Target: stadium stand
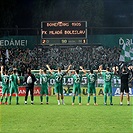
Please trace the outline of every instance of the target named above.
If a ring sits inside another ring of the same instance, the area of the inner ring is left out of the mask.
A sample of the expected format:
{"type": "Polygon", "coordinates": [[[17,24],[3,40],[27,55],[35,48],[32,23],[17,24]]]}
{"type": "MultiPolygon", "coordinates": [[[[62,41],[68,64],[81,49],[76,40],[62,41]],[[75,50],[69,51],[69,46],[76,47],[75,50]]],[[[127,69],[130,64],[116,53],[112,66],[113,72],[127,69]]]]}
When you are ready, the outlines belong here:
{"type": "Polygon", "coordinates": [[[100,64],[103,64],[104,70],[107,66],[111,67],[119,64],[120,48],[116,47],[112,48],[108,48],[101,46],[92,46],[94,47],[87,46],[83,46],[63,47],[59,47],[55,46],[53,47],[46,47],[36,48],[36,46],[33,50],[27,49],[8,49],[9,57],[7,60],[6,55],[6,49],[2,49],[0,57],[1,57],[1,62],[5,63],[7,68],[10,70],[11,69],[15,66],[18,68],[19,72],[20,75],[24,75],[25,71],[26,73],[26,68],[29,67],[34,70],[37,69],[44,68],[46,64],[49,64],[53,69],[57,69],[58,66],[62,67],[62,69],[66,69],[70,63],[71,64],[73,65],[72,69],[80,68],[78,67],[80,66],[84,66],[84,68],[89,70],[92,69],[97,69],[100,64]]]}

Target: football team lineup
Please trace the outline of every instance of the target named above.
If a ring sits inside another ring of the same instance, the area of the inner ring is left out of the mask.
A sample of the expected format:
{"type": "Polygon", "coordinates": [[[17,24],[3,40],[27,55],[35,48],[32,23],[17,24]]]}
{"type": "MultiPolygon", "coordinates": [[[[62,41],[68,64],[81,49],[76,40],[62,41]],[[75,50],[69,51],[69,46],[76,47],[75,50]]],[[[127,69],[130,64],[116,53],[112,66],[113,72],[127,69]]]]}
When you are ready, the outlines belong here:
{"type": "MultiPolygon", "coordinates": [[[[107,97],[109,97],[110,105],[113,105],[112,94],[112,76],[115,74],[119,74],[121,78],[120,99],[120,103],[119,103],[122,107],[123,103],[123,97],[125,91],[127,98],[127,103],[128,107],[130,104],[130,100],[128,83],[129,79],[128,79],[131,73],[131,70],[132,66],[127,67],[123,67],[121,71],[119,71],[118,67],[113,67],[111,72],[108,66],[106,69],[107,70],[103,72],[102,65],[100,65],[98,70],[96,71],[99,73],[103,76],[104,80],[104,105],[107,105],[107,97]]],[[[49,72],[48,74],[46,69],[42,70],[42,69],[39,70],[40,84],[41,87],[40,92],[40,103],[43,104],[43,97],[45,94],[46,98],[46,104],[49,104],[48,86],[49,79],[51,75],[54,76],[55,81],[54,86],[55,91],[57,99],[57,103],[58,105],[62,104],[65,105],[64,99],[63,88],[63,78],[70,70],[72,65],[68,66],[67,70],[66,70],[62,72],[61,68],[59,67],[56,73],[55,71],[49,67],[51,66],[47,65],[46,66],[47,68],[51,74],[50,76],[49,72]]],[[[13,72],[9,75],[7,70],[3,68],[5,66],[1,66],[2,87],[2,88],[2,93],[1,100],[0,104],[3,104],[4,97],[5,95],[5,102],[6,106],[7,104],[11,105],[12,98],[12,94],[15,93],[16,97],[16,104],[19,105],[18,86],[19,83],[20,85],[20,78],[17,73],[17,68],[13,68],[13,72]],[[8,94],[9,92],[9,96],[8,98],[8,94]]],[[[87,100],[87,105],[91,104],[90,103],[90,98],[93,93],[94,104],[95,106],[99,105],[97,104],[96,93],[96,86],[97,74],[92,70],[88,73],[81,65],[80,68],[88,80],[88,84],[87,91],[88,95],[87,100]]],[[[78,101],[79,105],[82,105],[81,94],[81,86],[82,78],[83,74],[79,73],[79,69],[73,71],[75,72],[71,75],[73,79],[72,103],[74,106],[76,94],[77,96],[78,94],[78,101]]],[[[34,84],[37,80],[34,74],[33,75],[30,68],[27,68],[27,73],[24,78],[24,83],[26,87],[25,102],[23,103],[27,104],[27,101],[29,92],[30,92],[31,98],[31,104],[34,104],[34,84]]]]}
{"type": "Polygon", "coordinates": [[[133,0],[20,0],[0,0],[0,133],[133,133],[133,0]]]}

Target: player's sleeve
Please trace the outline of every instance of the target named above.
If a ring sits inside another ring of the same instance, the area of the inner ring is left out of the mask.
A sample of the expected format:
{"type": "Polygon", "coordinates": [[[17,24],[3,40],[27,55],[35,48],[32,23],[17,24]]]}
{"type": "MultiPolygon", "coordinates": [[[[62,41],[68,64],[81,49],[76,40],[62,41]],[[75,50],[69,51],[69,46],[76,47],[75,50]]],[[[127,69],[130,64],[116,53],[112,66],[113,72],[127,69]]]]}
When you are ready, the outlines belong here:
{"type": "Polygon", "coordinates": [[[97,74],[95,73],[94,72],[95,76],[96,81],[97,79],[97,74]]]}
{"type": "Polygon", "coordinates": [[[105,72],[102,72],[102,76],[104,77],[105,76],[105,72]]]}
{"type": "Polygon", "coordinates": [[[63,71],[62,76],[64,76],[68,73],[66,72],[64,72],[63,71]]]}
{"type": "Polygon", "coordinates": [[[3,78],[3,73],[1,73],[1,78],[3,78]]]}
{"type": "Polygon", "coordinates": [[[80,74],[80,77],[82,81],[82,74],[80,74]]]}
{"type": "Polygon", "coordinates": [[[17,76],[17,80],[20,80],[20,78],[21,77],[17,76]]]}
{"type": "Polygon", "coordinates": [[[111,72],[112,77],[115,73],[116,72],[111,72]]]}
{"type": "Polygon", "coordinates": [[[40,75],[40,84],[42,84],[42,77],[40,75]]]}
{"type": "Polygon", "coordinates": [[[70,76],[73,78],[74,78],[74,75],[70,76]]]}
{"type": "Polygon", "coordinates": [[[53,74],[51,75],[56,76],[56,73],[54,72],[51,73],[53,74]]]}
{"type": "Polygon", "coordinates": [[[48,81],[50,77],[50,76],[48,73],[47,76],[46,74],[48,81]]]}
{"type": "Polygon", "coordinates": [[[9,87],[8,85],[9,89],[11,86],[10,79],[10,75],[8,78],[9,87]]]}
{"type": "Polygon", "coordinates": [[[48,86],[49,84],[51,75],[49,74],[47,74],[48,82],[48,86]]]}
{"type": "Polygon", "coordinates": [[[87,73],[84,75],[87,77],[90,75],[87,73]]]}
{"type": "Polygon", "coordinates": [[[21,77],[17,76],[17,84],[20,84],[20,78],[21,77]]]}
{"type": "Polygon", "coordinates": [[[12,75],[9,76],[9,81],[12,81],[12,75]]]}
{"type": "Polygon", "coordinates": [[[2,73],[1,76],[1,81],[3,79],[4,75],[2,73]]]}

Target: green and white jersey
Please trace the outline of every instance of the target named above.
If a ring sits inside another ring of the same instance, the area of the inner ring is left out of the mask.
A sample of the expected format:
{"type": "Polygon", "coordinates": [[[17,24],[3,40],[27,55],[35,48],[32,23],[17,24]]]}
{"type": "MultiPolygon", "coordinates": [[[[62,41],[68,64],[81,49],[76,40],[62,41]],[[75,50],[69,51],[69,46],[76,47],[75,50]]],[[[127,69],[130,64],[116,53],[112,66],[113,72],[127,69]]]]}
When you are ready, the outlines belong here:
{"type": "Polygon", "coordinates": [[[88,85],[90,85],[94,86],[97,79],[97,75],[95,73],[91,74],[92,73],[88,74],[87,72],[86,76],[88,79],[88,85]]]}
{"type": "Polygon", "coordinates": [[[113,73],[111,72],[103,72],[102,74],[104,79],[104,83],[105,87],[106,85],[110,85],[111,87],[111,82],[113,73]]]}
{"type": "Polygon", "coordinates": [[[49,80],[49,76],[50,78],[49,74],[40,74],[40,83],[41,85],[45,85],[48,86],[49,80]]]}
{"type": "Polygon", "coordinates": [[[3,87],[7,88],[9,84],[9,77],[10,76],[1,74],[2,82],[2,88],[5,88],[3,87]]]}
{"type": "Polygon", "coordinates": [[[15,74],[11,74],[13,75],[10,75],[9,79],[11,87],[13,86],[17,86],[18,84],[18,80],[20,80],[19,76],[15,74]]]}
{"type": "Polygon", "coordinates": [[[59,73],[53,73],[55,80],[56,84],[62,84],[63,76],[67,73],[61,73],[63,72],[59,73]]]}
{"type": "Polygon", "coordinates": [[[75,86],[80,85],[82,79],[82,75],[80,74],[75,74],[71,77],[73,77],[74,83],[75,86]]]}

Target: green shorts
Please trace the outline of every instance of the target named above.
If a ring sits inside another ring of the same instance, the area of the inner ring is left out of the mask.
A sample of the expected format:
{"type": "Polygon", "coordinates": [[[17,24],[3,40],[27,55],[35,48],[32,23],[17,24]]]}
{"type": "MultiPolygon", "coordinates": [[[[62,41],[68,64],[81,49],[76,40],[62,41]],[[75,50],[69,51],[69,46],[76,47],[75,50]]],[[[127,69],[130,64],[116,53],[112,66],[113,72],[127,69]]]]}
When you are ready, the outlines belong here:
{"type": "Polygon", "coordinates": [[[104,88],[104,93],[112,93],[112,87],[109,85],[105,85],[104,88]]]}
{"type": "Polygon", "coordinates": [[[44,85],[41,86],[40,94],[43,95],[45,94],[48,95],[48,86],[44,85]]]}
{"type": "Polygon", "coordinates": [[[10,90],[10,94],[16,93],[17,95],[18,93],[18,87],[16,86],[11,86],[10,90]]]}
{"type": "Polygon", "coordinates": [[[4,87],[3,85],[2,90],[2,94],[8,93],[7,94],[9,93],[9,88],[8,87],[4,87]]]}
{"type": "Polygon", "coordinates": [[[95,94],[96,94],[96,90],[95,86],[88,85],[88,94],[92,93],[95,94]]]}
{"type": "Polygon", "coordinates": [[[62,94],[63,94],[63,88],[62,84],[55,84],[55,88],[54,86],[55,90],[55,93],[62,94]]]}
{"type": "Polygon", "coordinates": [[[80,85],[74,85],[73,88],[73,94],[76,94],[76,92],[79,94],[81,94],[81,89],[80,85]]]}

